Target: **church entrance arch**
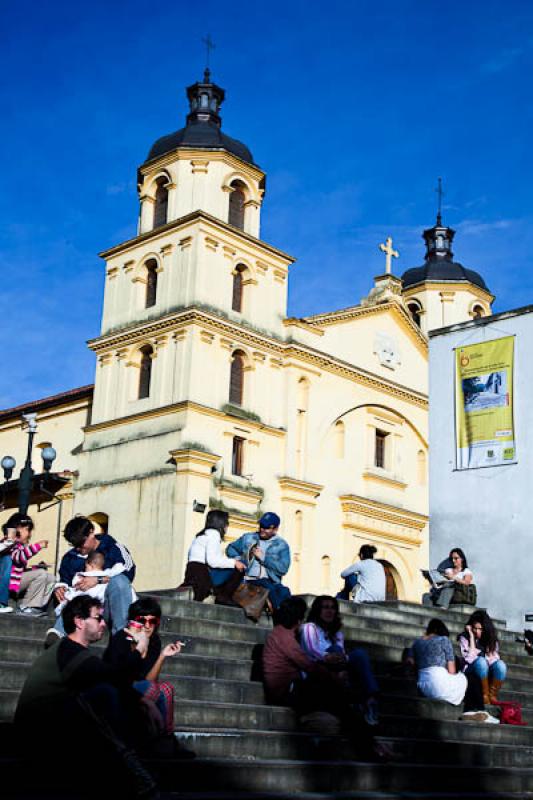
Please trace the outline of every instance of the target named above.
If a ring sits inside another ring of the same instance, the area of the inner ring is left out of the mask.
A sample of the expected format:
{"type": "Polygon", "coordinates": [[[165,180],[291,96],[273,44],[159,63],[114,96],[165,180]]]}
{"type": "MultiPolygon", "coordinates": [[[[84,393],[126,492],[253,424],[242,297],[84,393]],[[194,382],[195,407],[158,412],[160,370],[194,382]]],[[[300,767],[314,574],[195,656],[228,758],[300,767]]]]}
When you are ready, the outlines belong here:
{"type": "Polygon", "coordinates": [[[391,563],[382,559],[378,559],[384,568],[386,579],[386,601],[398,600],[398,585],[395,576],[395,569],[391,563]]]}

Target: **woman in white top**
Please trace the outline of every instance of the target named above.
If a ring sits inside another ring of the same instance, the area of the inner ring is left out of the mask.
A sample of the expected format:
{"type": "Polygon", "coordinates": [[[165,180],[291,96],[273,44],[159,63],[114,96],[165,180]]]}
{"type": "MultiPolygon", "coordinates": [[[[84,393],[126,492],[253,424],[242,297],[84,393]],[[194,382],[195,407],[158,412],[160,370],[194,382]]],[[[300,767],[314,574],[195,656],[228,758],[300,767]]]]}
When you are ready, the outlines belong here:
{"type": "Polygon", "coordinates": [[[352,601],[358,603],[369,602],[378,602],[386,600],[386,578],[384,568],[379,561],[374,560],[374,555],[378,549],[371,545],[365,544],[360,548],[359,555],[360,560],[347,568],[341,573],[341,577],[345,579],[345,589],[336,596],[341,599],[348,599],[352,592],[352,601]]]}
{"type": "Polygon", "coordinates": [[[246,565],[239,560],[225,556],[222,551],[221,544],[224,539],[229,523],[229,516],[227,512],[219,510],[210,510],[207,515],[205,526],[196,536],[189,549],[187,565],[184,580],[178,591],[188,588],[192,588],[194,592],[194,599],[200,601],[204,600],[214,587],[217,604],[236,605],[231,599],[232,594],[242,581],[246,565]]]}
{"type": "Polygon", "coordinates": [[[453,548],[448,555],[452,566],[444,570],[444,575],[451,583],[439,589],[434,604],[439,607],[447,609],[452,601],[454,595],[458,586],[461,585],[469,586],[473,583],[474,579],[473,573],[468,567],[466,556],[461,548],[453,548]]]}

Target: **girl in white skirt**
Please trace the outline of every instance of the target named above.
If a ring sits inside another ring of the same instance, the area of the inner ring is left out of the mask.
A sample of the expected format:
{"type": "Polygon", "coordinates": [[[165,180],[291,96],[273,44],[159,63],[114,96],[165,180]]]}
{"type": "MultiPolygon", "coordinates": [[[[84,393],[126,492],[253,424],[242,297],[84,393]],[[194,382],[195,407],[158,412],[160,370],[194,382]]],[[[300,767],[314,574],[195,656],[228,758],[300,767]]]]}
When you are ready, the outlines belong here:
{"type": "Polygon", "coordinates": [[[454,705],[461,705],[467,688],[467,679],[463,673],[457,673],[453,648],[446,625],[440,619],[434,618],[429,623],[424,636],[415,640],[410,651],[409,660],[414,661],[418,674],[417,685],[420,692],[427,698],[446,701],[454,705]]]}

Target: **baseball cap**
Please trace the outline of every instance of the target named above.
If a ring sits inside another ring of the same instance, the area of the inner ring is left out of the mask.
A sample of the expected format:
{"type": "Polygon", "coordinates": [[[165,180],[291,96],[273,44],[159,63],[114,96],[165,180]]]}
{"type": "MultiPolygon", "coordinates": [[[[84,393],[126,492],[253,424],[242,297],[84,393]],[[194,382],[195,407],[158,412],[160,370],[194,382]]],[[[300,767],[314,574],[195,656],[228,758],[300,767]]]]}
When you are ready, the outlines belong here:
{"type": "Polygon", "coordinates": [[[259,522],[259,526],[262,528],[279,527],[281,521],[279,516],[272,512],[267,512],[261,516],[259,522]]]}

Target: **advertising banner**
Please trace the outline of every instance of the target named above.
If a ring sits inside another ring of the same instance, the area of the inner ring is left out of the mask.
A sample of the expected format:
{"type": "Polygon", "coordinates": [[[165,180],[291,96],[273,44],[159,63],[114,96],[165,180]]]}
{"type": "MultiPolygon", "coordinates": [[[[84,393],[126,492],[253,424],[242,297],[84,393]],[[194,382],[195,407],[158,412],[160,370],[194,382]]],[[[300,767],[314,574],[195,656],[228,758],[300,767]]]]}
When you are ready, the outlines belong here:
{"type": "Polygon", "coordinates": [[[455,348],[456,360],[456,469],[468,469],[516,463],[516,446],[514,434],[513,399],[514,336],[455,348]]]}

